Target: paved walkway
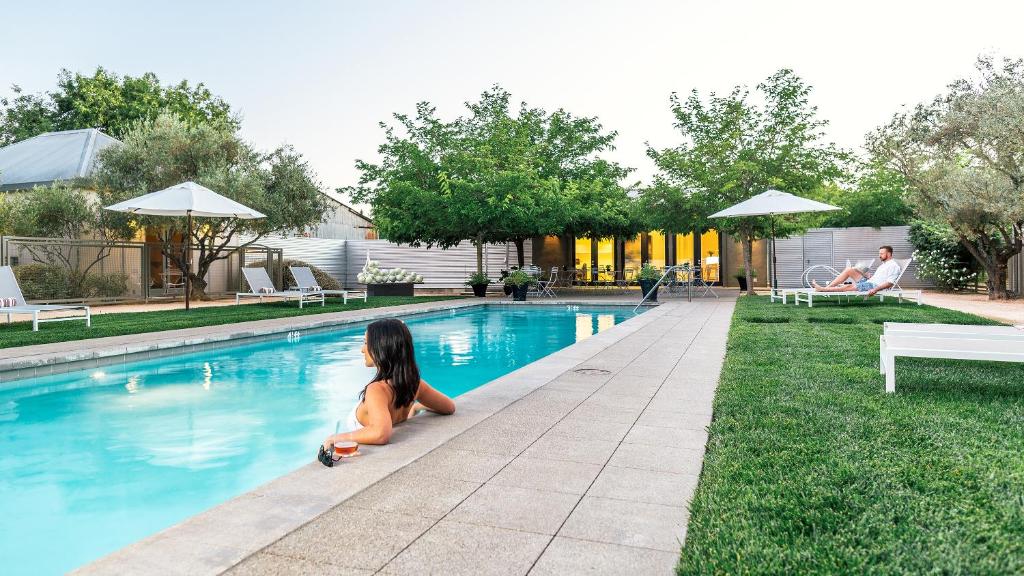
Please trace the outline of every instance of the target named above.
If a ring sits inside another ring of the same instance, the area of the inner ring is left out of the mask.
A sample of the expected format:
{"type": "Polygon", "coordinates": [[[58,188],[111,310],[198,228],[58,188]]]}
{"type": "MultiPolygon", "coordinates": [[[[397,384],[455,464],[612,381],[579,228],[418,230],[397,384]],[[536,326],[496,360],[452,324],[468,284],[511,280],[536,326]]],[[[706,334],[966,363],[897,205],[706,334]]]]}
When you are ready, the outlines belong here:
{"type": "Polygon", "coordinates": [[[1024,325],[1024,300],[990,301],[986,294],[955,294],[936,292],[927,292],[925,296],[925,303],[931,305],[960,311],[992,319],[1017,325],[1024,325]]]}
{"type": "Polygon", "coordinates": [[[688,518],[688,506],[701,471],[704,448],[734,300],[669,301],[660,307],[658,320],[629,335],[406,466],[235,566],[230,572],[237,574],[607,574],[670,574],[677,561],[688,518]]]}

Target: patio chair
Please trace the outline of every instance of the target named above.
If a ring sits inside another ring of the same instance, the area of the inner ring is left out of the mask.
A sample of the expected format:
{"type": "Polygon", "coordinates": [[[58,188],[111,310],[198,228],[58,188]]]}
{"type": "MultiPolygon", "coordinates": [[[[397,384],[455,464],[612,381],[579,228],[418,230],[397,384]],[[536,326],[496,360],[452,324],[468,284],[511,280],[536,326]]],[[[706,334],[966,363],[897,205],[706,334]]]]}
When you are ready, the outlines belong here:
{"type": "Polygon", "coordinates": [[[18,314],[31,315],[32,319],[32,331],[38,331],[40,323],[47,322],[82,320],[86,321],[86,327],[91,327],[91,311],[89,306],[83,305],[36,305],[27,303],[18,283],[11,266],[1,266],[0,271],[0,314],[6,314],[8,323],[13,322],[13,316],[18,314]],[[65,311],[84,311],[84,316],[60,316],[52,318],[40,318],[40,312],[63,312],[65,311]],[[13,300],[13,304],[9,301],[13,300]]]}
{"type": "Polygon", "coordinates": [[[692,272],[690,280],[690,285],[692,289],[699,290],[703,287],[703,291],[696,296],[706,296],[709,294],[713,296],[717,299],[719,297],[713,289],[711,284],[705,281],[702,274],[701,267],[696,264],[691,268],[692,272]]]}
{"type": "MultiPolygon", "coordinates": [[[[900,303],[905,299],[915,302],[919,305],[923,304],[923,292],[919,290],[907,290],[902,288],[899,283],[914,258],[894,259],[900,268],[900,272],[890,288],[875,293],[883,303],[886,296],[897,298],[900,303]]],[[[845,297],[850,298],[859,296],[866,297],[870,295],[866,292],[855,291],[839,292],[823,292],[812,288],[793,290],[794,301],[798,306],[801,302],[806,303],[809,307],[813,307],[813,300],[815,296],[824,297],[845,297]]]]}
{"type": "Polygon", "coordinates": [[[278,291],[274,286],[265,267],[253,268],[243,267],[242,272],[250,288],[250,293],[240,292],[236,293],[236,306],[242,297],[257,297],[262,304],[264,297],[271,297],[282,298],[286,301],[293,299],[297,299],[299,303],[299,308],[302,308],[305,302],[320,302],[323,307],[326,300],[322,291],[308,291],[296,290],[278,291]]]}
{"type": "Polygon", "coordinates": [[[557,285],[558,279],[558,267],[552,267],[548,277],[546,280],[538,280],[537,284],[539,295],[554,298],[556,297],[553,287],[557,285]]]}
{"type": "Polygon", "coordinates": [[[365,303],[367,300],[367,292],[364,290],[325,290],[318,285],[311,269],[308,267],[288,266],[295,281],[297,290],[305,292],[319,292],[326,296],[342,296],[344,304],[347,304],[347,300],[350,296],[354,298],[362,297],[365,303]]]}

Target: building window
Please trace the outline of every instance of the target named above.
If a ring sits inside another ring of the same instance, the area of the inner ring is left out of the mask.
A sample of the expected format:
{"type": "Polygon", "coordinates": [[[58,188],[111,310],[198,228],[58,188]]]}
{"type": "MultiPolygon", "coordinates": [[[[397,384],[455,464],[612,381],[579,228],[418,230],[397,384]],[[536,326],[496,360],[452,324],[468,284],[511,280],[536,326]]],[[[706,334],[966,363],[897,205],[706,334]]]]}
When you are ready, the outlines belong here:
{"type": "Polygon", "coordinates": [[[653,267],[662,268],[667,265],[666,252],[666,239],[664,234],[658,231],[652,231],[647,234],[647,247],[648,261],[653,267]]]}
{"type": "Polygon", "coordinates": [[[597,264],[598,280],[609,281],[614,273],[615,267],[615,241],[613,237],[608,239],[603,239],[598,241],[597,256],[597,264]]]}
{"type": "Polygon", "coordinates": [[[574,266],[580,273],[580,279],[585,281],[589,279],[589,272],[591,268],[592,256],[592,242],[590,238],[575,238],[575,249],[574,266]]]}
{"type": "Polygon", "coordinates": [[[642,264],[642,245],[641,236],[639,235],[624,242],[624,272],[627,278],[631,276],[637,272],[642,264]]]}
{"type": "Polygon", "coordinates": [[[685,235],[675,234],[675,265],[681,265],[687,264],[693,266],[694,242],[694,235],[692,233],[685,235]]]}
{"type": "Polygon", "coordinates": [[[719,235],[717,230],[710,230],[703,233],[700,240],[702,275],[706,282],[720,282],[721,274],[720,266],[721,262],[721,257],[719,243],[719,235]]]}

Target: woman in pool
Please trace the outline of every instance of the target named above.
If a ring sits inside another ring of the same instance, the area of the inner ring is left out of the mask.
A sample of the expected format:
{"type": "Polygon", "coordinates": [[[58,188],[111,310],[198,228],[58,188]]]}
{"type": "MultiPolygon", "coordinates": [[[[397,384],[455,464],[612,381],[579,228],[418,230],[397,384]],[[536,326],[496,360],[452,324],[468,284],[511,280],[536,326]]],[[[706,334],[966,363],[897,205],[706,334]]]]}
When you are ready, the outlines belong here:
{"type": "Polygon", "coordinates": [[[422,410],[448,415],[455,413],[455,405],[453,401],[421,379],[414,355],[414,348],[411,333],[403,322],[394,318],[375,321],[368,325],[362,350],[366,367],[376,367],[376,374],[360,394],[361,401],[349,416],[348,427],[350,431],[329,436],[323,443],[325,450],[330,450],[332,445],[341,441],[350,440],[362,444],[388,444],[394,426],[403,422],[422,410]]]}

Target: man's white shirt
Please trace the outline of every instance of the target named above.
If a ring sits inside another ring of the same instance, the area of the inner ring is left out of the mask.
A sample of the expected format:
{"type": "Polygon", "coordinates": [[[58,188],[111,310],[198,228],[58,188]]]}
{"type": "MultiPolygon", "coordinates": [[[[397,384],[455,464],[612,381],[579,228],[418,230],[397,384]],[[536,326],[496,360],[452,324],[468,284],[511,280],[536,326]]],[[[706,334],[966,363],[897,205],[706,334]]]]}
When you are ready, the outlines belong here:
{"type": "Polygon", "coordinates": [[[894,283],[899,276],[901,271],[900,266],[894,261],[896,260],[891,258],[879,266],[870,279],[875,286],[880,286],[886,283],[894,283]]]}

